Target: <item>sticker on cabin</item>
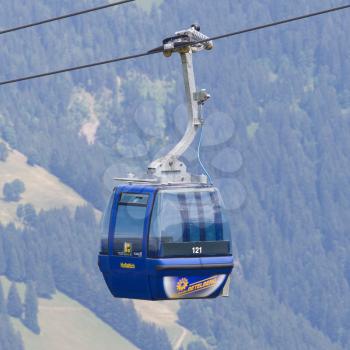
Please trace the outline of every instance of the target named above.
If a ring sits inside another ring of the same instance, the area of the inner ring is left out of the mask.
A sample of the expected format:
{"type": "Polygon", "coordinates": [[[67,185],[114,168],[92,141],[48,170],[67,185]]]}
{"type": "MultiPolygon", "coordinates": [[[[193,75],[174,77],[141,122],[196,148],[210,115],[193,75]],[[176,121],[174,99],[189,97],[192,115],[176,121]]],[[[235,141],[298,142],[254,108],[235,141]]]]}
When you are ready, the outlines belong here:
{"type": "Polygon", "coordinates": [[[165,292],[168,298],[172,299],[191,298],[203,298],[208,297],[215,293],[223,284],[227,275],[216,275],[207,277],[203,276],[177,277],[169,276],[163,277],[163,284],[165,292]]]}
{"type": "Polygon", "coordinates": [[[136,268],[135,264],[127,263],[120,263],[120,267],[124,269],[134,269],[136,268]]]}

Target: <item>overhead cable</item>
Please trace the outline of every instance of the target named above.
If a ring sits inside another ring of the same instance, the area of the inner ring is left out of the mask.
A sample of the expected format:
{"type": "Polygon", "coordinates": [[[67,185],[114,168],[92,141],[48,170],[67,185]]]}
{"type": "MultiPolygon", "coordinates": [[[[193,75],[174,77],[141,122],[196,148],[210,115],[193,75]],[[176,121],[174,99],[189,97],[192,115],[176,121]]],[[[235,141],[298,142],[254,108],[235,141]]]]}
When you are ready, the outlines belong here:
{"type": "MultiPolygon", "coordinates": [[[[178,47],[193,46],[209,41],[213,41],[235,36],[264,29],[289,23],[334,12],[344,10],[350,8],[350,4],[325,10],[304,15],[283,20],[249,28],[234,32],[228,33],[222,35],[214,36],[204,40],[188,43],[178,45],[178,47]]],[[[155,49],[150,50],[146,52],[141,53],[122,57],[119,57],[107,60],[84,65],[67,68],[49,72],[32,75],[0,82],[0,85],[5,85],[27,80],[30,80],[43,77],[74,71],[93,67],[132,59],[138,58],[163,52],[164,48],[162,46],[155,49]]]]}
{"type": "Polygon", "coordinates": [[[24,25],[18,26],[16,27],[3,30],[0,30],[0,35],[25,29],[33,27],[52,22],[68,18],[93,12],[116,6],[135,1],[136,0],[122,0],[124,1],[119,1],[96,7],[76,12],[44,20],[24,25]]]}

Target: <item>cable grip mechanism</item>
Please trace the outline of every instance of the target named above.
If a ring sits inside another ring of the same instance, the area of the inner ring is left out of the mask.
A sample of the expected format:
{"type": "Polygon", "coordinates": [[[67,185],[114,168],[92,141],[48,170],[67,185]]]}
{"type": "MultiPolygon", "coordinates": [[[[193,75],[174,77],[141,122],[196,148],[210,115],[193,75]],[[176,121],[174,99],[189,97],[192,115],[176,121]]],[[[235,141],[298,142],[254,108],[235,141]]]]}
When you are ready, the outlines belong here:
{"type": "Polygon", "coordinates": [[[171,57],[172,53],[176,52],[182,54],[193,52],[198,52],[202,50],[209,50],[213,49],[213,40],[204,41],[210,38],[209,37],[200,32],[200,27],[198,24],[194,24],[188,29],[176,32],[175,36],[167,38],[163,41],[163,53],[165,57],[171,57]],[[199,40],[201,42],[196,44],[199,40]]]}

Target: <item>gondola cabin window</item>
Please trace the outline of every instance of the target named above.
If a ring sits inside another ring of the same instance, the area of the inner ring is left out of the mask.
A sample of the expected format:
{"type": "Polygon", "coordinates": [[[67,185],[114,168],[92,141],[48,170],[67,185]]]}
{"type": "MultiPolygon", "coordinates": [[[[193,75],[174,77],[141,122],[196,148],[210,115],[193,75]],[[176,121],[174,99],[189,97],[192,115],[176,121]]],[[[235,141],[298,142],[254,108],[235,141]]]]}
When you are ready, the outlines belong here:
{"type": "Polygon", "coordinates": [[[115,226],[113,252],[115,255],[121,256],[142,257],[142,248],[144,225],[148,200],[149,200],[149,195],[145,194],[121,193],[119,199],[115,226]]]}
{"type": "Polygon", "coordinates": [[[226,220],[220,196],[216,189],[195,189],[160,190],[157,195],[153,210],[150,229],[148,253],[150,257],[178,257],[223,256],[231,254],[230,233],[228,222],[226,220]]]}

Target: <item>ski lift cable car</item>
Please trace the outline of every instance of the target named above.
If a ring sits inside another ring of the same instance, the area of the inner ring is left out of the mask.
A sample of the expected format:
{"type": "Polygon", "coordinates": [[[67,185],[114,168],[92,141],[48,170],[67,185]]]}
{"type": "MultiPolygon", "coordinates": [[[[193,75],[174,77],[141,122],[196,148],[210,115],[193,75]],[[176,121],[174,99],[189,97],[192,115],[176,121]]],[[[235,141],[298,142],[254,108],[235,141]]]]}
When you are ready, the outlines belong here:
{"type": "Polygon", "coordinates": [[[192,143],[203,124],[201,111],[204,104],[210,97],[206,90],[196,90],[192,53],[213,49],[213,42],[209,40],[193,46],[193,41],[202,41],[209,38],[200,32],[199,26],[193,25],[189,29],[177,32],[174,36],[163,41],[164,56],[169,57],[174,53],[179,53],[181,57],[189,117],[186,132],[178,144],[166,155],[152,162],[148,168],[149,179],[137,179],[131,174],[126,178],[118,178],[119,183],[125,183],[116,187],[113,192],[103,218],[103,234],[99,259],[99,267],[110,291],[115,297],[122,298],[153,300],[214,298],[220,295],[228,296],[230,277],[233,267],[233,257],[231,251],[231,239],[230,228],[225,216],[223,205],[219,191],[209,182],[206,175],[193,175],[187,172],[187,168],[180,158],[192,143]]]}

